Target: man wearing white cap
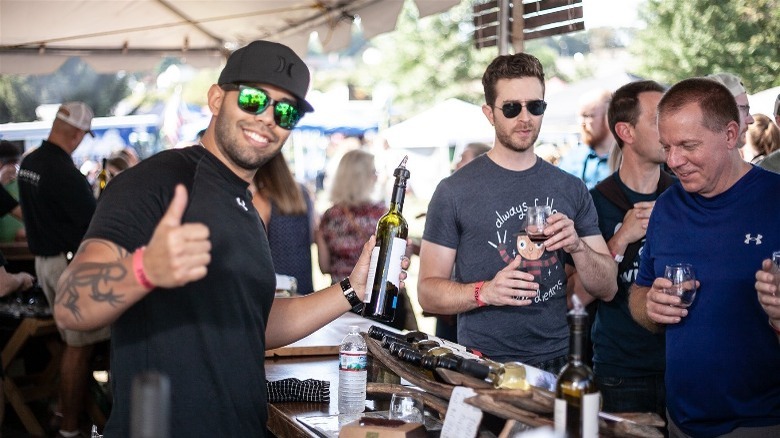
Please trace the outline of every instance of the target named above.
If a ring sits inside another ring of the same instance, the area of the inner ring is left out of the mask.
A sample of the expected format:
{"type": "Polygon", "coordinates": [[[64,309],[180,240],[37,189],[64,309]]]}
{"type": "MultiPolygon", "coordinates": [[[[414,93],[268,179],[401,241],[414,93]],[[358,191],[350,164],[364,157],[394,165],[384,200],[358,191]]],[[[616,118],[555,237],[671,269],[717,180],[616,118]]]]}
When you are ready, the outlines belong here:
{"type": "MultiPolygon", "coordinates": [[[[25,223],[29,247],[34,256],[37,277],[52,308],[58,279],[76,252],[94,214],[96,202],[88,181],[75,166],[71,156],[86,134],[91,134],[92,109],[83,102],[70,102],[60,105],[48,139],[22,161],[18,177],[19,183],[19,196],[25,223]]],[[[79,433],[79,419],[87,386],[88,366],[94,344],[109,338],[111,332],[105,328],[92,332],[80,332],[61,329],[60,333],[66,344],[61,363],[60,404],[62,419],[58,436],[73,437],[79,433]]]]}
{"type": "Polygon", "coordinates": [[[737,147],[742,148],[746,143],[746,136],[748,125],[753,124],[754,120],[751,114],[746,90],[740,78],[733,74],[726,72],[708,75],[707,78],[714,80],[724,85],[729,90],[736,100],[741,119],[740,124],[740,133],[737,142],[737,147]]]}

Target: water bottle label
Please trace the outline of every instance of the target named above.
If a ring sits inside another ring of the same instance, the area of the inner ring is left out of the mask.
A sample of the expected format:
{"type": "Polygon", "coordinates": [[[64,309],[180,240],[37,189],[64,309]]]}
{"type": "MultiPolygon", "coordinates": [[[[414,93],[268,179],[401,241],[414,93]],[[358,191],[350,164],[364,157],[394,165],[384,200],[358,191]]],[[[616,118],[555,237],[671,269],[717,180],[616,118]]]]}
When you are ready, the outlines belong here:
{"type": "Polygon", "coordinates": [[[340,362],[339,367],[340,371],[365,371],[367,368],[367,354],[364,352],[356,352],[342,351],[339,358],[340,362]]]}

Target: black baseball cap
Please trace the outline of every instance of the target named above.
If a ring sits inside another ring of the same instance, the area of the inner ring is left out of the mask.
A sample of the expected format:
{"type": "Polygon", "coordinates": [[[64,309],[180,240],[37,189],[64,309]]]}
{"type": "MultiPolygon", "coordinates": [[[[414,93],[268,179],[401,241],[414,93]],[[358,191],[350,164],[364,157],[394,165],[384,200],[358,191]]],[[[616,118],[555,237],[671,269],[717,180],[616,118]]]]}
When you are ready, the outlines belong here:
{"type": "Polygon", "coordinates": [[[290,48],[282,44],[268,41],[258,40],[236,50],[229,57],[226,64],[219,77],[218,84],[261,83],[269,84],[285,90],[293,95],[298,101],[299,108],[305,112],[315,111],[310,103],[305,100],[310,81],[310,73],[308,68],[301,58],[290,48]]]}

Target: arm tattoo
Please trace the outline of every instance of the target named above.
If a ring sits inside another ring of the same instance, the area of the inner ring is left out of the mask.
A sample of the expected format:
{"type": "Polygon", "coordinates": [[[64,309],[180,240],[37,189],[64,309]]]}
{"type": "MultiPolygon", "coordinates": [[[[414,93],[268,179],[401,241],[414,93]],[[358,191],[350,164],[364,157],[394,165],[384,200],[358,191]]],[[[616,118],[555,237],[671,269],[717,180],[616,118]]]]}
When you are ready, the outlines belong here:
{"type": "MultiPolygon", "coordinates": [[[[78,305],[78,301],[80,297],[79,291],[86,291],[91,299],[97,302],[105,302],[112,306],[122,303],[122,295],[115,294],[113,289],[114,283],[123,280],[129,272],[120,261],[130,253],[115,244],[109,244],[115,255],[115,259],[104,263],[88,262],[81,263],[69,272],[63,280],[61,290],[56,299],[56,303],[61,305],[71,311],[76,320],[82,320],[81,311],[78,305]]],[[[107,242],[101,241],[87,240],[80,246],[79,253],[83,252],[88,245],[107,245],[107,242]]]]}

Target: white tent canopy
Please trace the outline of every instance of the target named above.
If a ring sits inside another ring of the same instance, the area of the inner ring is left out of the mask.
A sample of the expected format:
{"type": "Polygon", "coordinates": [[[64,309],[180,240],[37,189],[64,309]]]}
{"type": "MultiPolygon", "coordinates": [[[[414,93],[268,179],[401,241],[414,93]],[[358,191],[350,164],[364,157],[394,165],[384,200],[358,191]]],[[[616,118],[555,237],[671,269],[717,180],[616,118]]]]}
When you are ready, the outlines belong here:
{"type": "MultiPolygon", "coordinates": [[[[0,74],[27,74],[46,73],[56,70],[68,57],[81,56],[97,71],[142,70],[154,65],[163,56],[178,56],[196,67],[217,66],[223,61],[225,54],[254,40],[261,39],[283,42],[300,54],[305,54],[311,33],[316,31],[325,51],[340,50],[349,44],[354,18],[358,16],[366,39],[393,29],[405,0],[209,0],[0,0],[0,74]]],[[[414,0],[421,17],[445,11],[457,4],[460,0],[414,0]]]]}
{"type": "Polygon", "coordinates": [[[386,139],[391,148],[415,148],[460,146],[470,142],[483,142],[492,143],[494,135],[494,130],[483,113],[481,107],[455,98],[450,98],[404,121],[394,125],[382,131],[381,135],[386,139]]]}
{"type": "Polygon", "coordinates": [[[389,153],[394,156],[392,163],[400,161],[400,155],[410,155],[407,167],[413,175],[408,182],[417,196],[423,199],[430,199],[439,181],[450,174],[451,169],[450,156],[450,147],[459,153],[465,145],[471,142],[483,142],[492,145],[494,137],[494,130],[483,113],[480,106],[452,98],[437,104],[425,111],[380,132],[381,137],[386,140],[390,148],[389,153]]]}
{"type": "Polygon", "coordinates": [[[773,118],[774,105],[777,98],[780,93],[780,86],[770,88],[747,96],[751,107],[751,113],[754,114],[760,113],[773,118]]]}

